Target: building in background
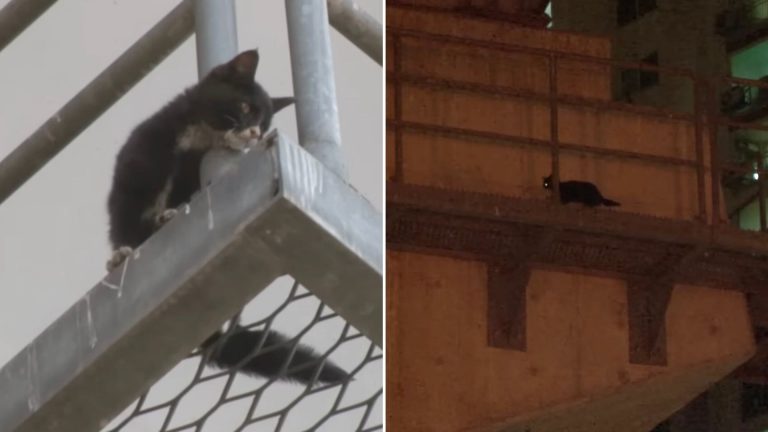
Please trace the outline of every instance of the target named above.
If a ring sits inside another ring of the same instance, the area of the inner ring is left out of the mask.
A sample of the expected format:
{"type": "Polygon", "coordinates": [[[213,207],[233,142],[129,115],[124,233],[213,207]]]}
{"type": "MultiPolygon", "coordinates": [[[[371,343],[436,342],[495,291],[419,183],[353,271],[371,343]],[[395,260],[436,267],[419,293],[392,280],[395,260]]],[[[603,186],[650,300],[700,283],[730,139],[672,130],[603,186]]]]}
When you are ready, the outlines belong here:
{"type": "Polygon", "coordinates": [[[765,233],[765,207],[759,200],[765,161],[762,145],[761,63],[762,23],[758,5],[720,1],[602,0],[584,2],[519,0],[388,1],[387,68],[388,424],[398,430],[556,431],[760,431],[768,427],[766,348],[765,233]],[[554,173],[554,179],[590,181],[621,207],[593,209],[556,203],[556,194],[542,187],[542,178],[554,173]]]}

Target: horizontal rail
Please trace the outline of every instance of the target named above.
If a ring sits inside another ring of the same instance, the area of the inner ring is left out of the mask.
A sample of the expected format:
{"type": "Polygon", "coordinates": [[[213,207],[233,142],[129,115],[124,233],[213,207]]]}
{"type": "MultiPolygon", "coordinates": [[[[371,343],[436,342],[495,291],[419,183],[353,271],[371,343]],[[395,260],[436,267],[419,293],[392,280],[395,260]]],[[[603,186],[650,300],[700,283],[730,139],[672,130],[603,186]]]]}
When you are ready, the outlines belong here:
{"type": "Polygon", "coordinates": [[[103,279],[0,370],[0,430],[20,432],[99,430],[210,334],[278,276],[289,274],[379,347],[383,344],[382,274],[383,270],[382,215],[361,195],[304,150],[277,133],[264,152],[251,151],[237,162],[239,168],[220,178],[190,202],[188,211],[178,215],[147,241],[117,269],[103,279]],[[308,184],[322,187],[306,189],[308,184]]]}
{"type": "MultiPolygon", "coordinates": [[[[193,9],[190,0],[184,0],[135,43],[0,162],[0,203],[3,202],[145,76],[192,34],[194,25],[193,9]]],[[[382,64],[382,26],[350,0],[328,0],[330,23],[353,43],[378,63],[382,64]]],[[[0,48],[9,42],[49,7],[56,0],[14,0],[0,11],[0,48]]]]}
{"type": "Polygon", "coordinates": [[[188,0],[184,0],[161,20],[41,126],[0,162],[0,204],[4,201],[102,114],[192,34],[194,20],[191,4],[188,0]]]}
{"type": "MultiPolygon", "coordinates": [[[[641,62],[598,57],[581,54],[577,54],[542,48],[538,48],[501,42],[491,42],[463,37],[442,35],[414,30],[403,30],[388,26],[387,31],[387,38],[401,38],[408,37],[416,39],[433,41],[510,53],[522,53],[546,57],[554,56],[560,59],[568,59],[582,62],[628,69],[635,69],[676,75],[694,80],[709,81],[696,75],[691,69],[655,65],[641,62]]],[[[761,88],[768,89],[768,82],[764,81],[728,76],[723,76],[712,79],[720,81],[731,82],[761,88]]]]}
{"type": "Polygon", "coordinates": [[[0,10],[0,51],[1,51],[49,8],[57,1],[55,0],[12,0],[7,5],[0,10]]]}
{"type": "Polygon", "coordinates": [[[363,10],[352,0],[327,0],[328,13],[330,24],[363,52],[381,66],[383,63],[383,49],[382,26],[378,21],[363,10]]]}
{"type": "Polygon", "coordinates": [[[587,55],[570,53],[543,48],[537,48],[500,42],[493,42],[462,37],[442,35],[420,31],[399,29],[387,25],[387,37],[400,38],[411,38],[466,46],[474,48],[486,49],[509,53],[522,53],[546,57],[555,56],[559,59],[565,59],[588,63],[610,66],[628,69],[638,69],[666,73],[694,79],[695,75],[691,69],[677,68],[666,66],[658,66],[646,63],[596,57],[587,55]]]}
{"type": "MultiPolygon", "coordinates": [[[[470,82],[438,78],[403,72],[400,66],[387,76],[387,83],[395,86],[397,99],[402,97],[403,84],[436,89],[447,89],[485,95],[496,98],[515,97],[547,102],[556,110],[558,105],[581,106],[599,110],[626,111],[643,115],[689,122],[694,129],[696,160],[691,160],[582,146],[558,144],[564,151],[574,151],[621,158],[629,158],[673,165],[696,167],[698,180],[699,216],[700,221],[707,221],[706,200],[704,188],[705,169],[703,148],[704,128],[710,143],[710,152],[712,184],[712,210],[714,224],[718,220],[720,199],[719,180],[725,170],[736,171],[736,166],[720,159],[716,144],[718,127],[725,127],[766,131],[768,125],[747,121],[740,121],[721,114],[718,105],[720,87],[725,83],[739,84],[768,91],[768,82],[731,77],[703,78],[695,75],[692,70],[602,58],[556,51],[550,49],[516,45],[512,43],[494,42],[450,35],[435,34],[418,30],[407,30],[388,27],[387,37],[397,49],[395,63],[402,54],[403,40],[409,39],[493,51],[503,54],[526,54],[539,57],[549,65],[550,82],[558,75],[556,70],[562,58],[592,65],[614,68],[637,69],[675,75],[691,82],[693,89],[693,114],[654,107],[643,107],[611,100],[594,99],[565,95],[551,82],[549,92],[470,82]],[[706,94],[698,90],[709,89],[706,94]]],[[[395,121],[388,120],[386,125],[396,128],[396,148],[403,151],[400,136],[403,128],[428,133],[461,135],[496,141],[511,141],[554,148],[556,144],[551,136],[549,140],[542,140],[432,125],[411,123],[403,120],[401,110],[395,109],[395,121]]],[[[402,181],[402,154],[395,157],[395,181],[402,181]]],[[[760,182],[764,181],[763,168],[759,165],[760,182]]],[[[738,167],[739,172],[748,172],[750,168],[738,167]]],[[[395,101],[395,108],[400,107],[400,101],[395,101]]],[[[549,118],[557,120],[557,115],[553,114],[549,118]]]]}
{"type": "MultiPolygon", "coordinates": [[[[518,144],[535,146],[545,148],[552,148],[550,140],[492,132],[450,127],[424,123],[405,121],[387,120],[387,126],[397,130],[407,130],[429,134],[465,138],[472,138],[512,145],[518,144]]],[[[596,147],[559,141],[560,150],[626,159],[634,159],[652,163],[663,164],[693,168],[697,167],[697,162],[693,160],[613,149],[596,147]]]]}
{"type": "MultiPolygon", "coordinates": [[[[545,93],[537,92],[533,90],[503,86],[475,83],[445,79],[440,79],[408,74],[391,74],[386,78],[388,83],[416,85],[422,87],[440,89],[449,89],[481,94],[497,97],[513,97],[531,99],[546,102],[550,101],[550,97],[545,93]]],[[[609,100],[593,99],[559,93],[553,99],[561,104],[576,106],[584,106],[598,110],[603,109],[615,111],[620,111],[675,120],[694,122],[694,115],[666,110],[658,108],[631,104],[609,100]]]]}

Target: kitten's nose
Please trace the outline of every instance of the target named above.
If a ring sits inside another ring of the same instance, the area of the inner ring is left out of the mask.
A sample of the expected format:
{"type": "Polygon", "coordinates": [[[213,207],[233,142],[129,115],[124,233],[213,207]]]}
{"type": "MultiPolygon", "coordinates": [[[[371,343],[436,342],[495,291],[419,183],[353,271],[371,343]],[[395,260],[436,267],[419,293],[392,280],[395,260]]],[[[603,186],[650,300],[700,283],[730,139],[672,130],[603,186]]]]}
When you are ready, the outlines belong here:
{"type": "Polygon", "coordinates": [[[261,137],[261,131],[259,126],[255,126],[248,129],[250,139],[251,138],[257,138],[257,139],[261,137]]]}

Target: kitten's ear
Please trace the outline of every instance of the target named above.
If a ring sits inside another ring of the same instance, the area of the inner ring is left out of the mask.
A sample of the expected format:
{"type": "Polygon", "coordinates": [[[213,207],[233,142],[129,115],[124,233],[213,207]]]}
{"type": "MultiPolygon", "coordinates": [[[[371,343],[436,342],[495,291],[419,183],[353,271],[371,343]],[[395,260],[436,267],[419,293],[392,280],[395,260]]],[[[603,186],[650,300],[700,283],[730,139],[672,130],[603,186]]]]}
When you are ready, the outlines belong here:
{"type": "Polygon", "coordinates": [[[272,98],[271,100],[273,108],[273,113],[277,113],[282,109],[295,103],[295,98],[291,97],[281,97],[277,98],[272,98]]]}
{"type": "Polygon", "coordinates": [[[228,63],[228,66],[238,75],[250,78],[254,76],[258,65],[259,59],[258,50],[251,50],[245,51],[239,54],[228,63]]]}

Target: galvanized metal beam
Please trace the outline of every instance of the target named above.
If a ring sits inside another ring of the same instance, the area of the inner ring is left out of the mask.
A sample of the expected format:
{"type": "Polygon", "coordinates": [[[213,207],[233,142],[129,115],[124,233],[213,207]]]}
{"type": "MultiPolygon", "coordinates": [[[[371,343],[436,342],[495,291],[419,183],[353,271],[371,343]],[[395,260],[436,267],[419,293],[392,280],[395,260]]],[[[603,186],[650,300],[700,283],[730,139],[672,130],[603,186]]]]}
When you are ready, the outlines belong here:
{"type": "Polygon", "coordinates": [[[332,26],[367,55],[381,66],[383,63],[383,36],[382,25],[378,21],[363,10],[352,0],[327,0],[328,13],[330,22],[332,26]]]}
{"type": "MultiPolygon", "coordinates": [[[[192,0],[194,5],[196,44],[196,51],[198,71],[198,77],[201,81],[214,67],[229,61],[237,55],[238,48],[235,5],[234,0],[192,0]]],[[[212,149],[205,156],[200,170],[201,184],[207,185],[236,163],[237,155],[225,149],[212,149]]]]}
{"type": "MultiPolygon", "coordinates": [[[[0,163],[0,204],[4,201],[102,114],[191,35],[195,21],[192,0],[184,0],[7,156],[0,163]]],[[[339,156],[340,136],[327,25],[321,25],[315,18],[328,15],[324,5],[309,15],[293,14],[297,21],[293,34],[304,35],[301,43],[294,37],[292,52],[305,49],[314,54],[305,59],[303,54],[297,54],[311,66],[294,68],[294,85],[298,75],[307,79],[318,77],[329,84],[320,86],[316,97],[305,97],[297,106],[298,116],[305,123],[321,114],[325,116],[316,121],[328,123],[321,131],[313,128],[311,124],[304,129],[302,142],[307,141],[310,151],[323,155],[321,159],[333,160],[334,171],[343,174],[343,165],[339,156]],[[307,18],[312,25],[305,29],[301,28],[307,18]],[[321,52],[313,52],[313,47],[321,47],[321,52]],[[325,100],[330,96],[334,97],[331,103],[325,100]]],[[[212,67],[225,61],[237,51],[235,26],[230,26],[219,32],[209,25],[215,20],[228,18],[234,14],[234,7],[230,1],[229,6],[208,0],[200,0],[193,6],[205,20],[197,25],[197,32],[203,35],[198,42],[198,51],[206,51],[197,67],[202,76],[212,67]]],[[[329,0],[332,24],[349,39],[369,55],[379,53],[377,62],[381,63],[381,25],[351,2],[329,0]]],[[[56,0],[13,0],[0,11],[0,50],[53,4],[56,0]]],[[[311,93],[313,82],[303,81],[302,89],[311,93]]],[[[294,12],[300,10],[299,2],[288,2],[294,12]]]]}
{"type": "Polygon", "coordinates": [[[196,47],[198,74],[200,80],[217,65],[227,62],[236,55],[238,50],[235,5],[233,0],[193,0],[195,21],[196,47]]]}
{"type": "Polygon", "coordinates": [[[325,0],[285,0],[287,18],[293,81],[300,144],[338,175],[345,178],[346,174],[341,151],[341,140],[328,21],[328,14],[325,0]]]}
{"type": "Polygon", "coordinates": [[[382,216],[361,195],[300,147],[274,133],[265,152],[252,151],[241,158],[237,169],[229,172],[193,198],[188,211],[183,211],[140,247],[133,256],[89,292],[0,370],[0,430],[21,432],[98,430],[199,344],[209,334],[276,278],[287,272],[378,345],[382,344],[382,216]]]}
{"type": "Polygon", "coordinates": [[[57,1],[55,0],[11,0],[0,12],[0,51],[1,51],[50,7],[57,1]]]}
{"type": "Polygon", "coordinates": [[[127,50],[6,157],[0,163],[0,204],[5,200],[121,97],[191,35],[194,20],[190,0],[184,0],[127,50]]]}

